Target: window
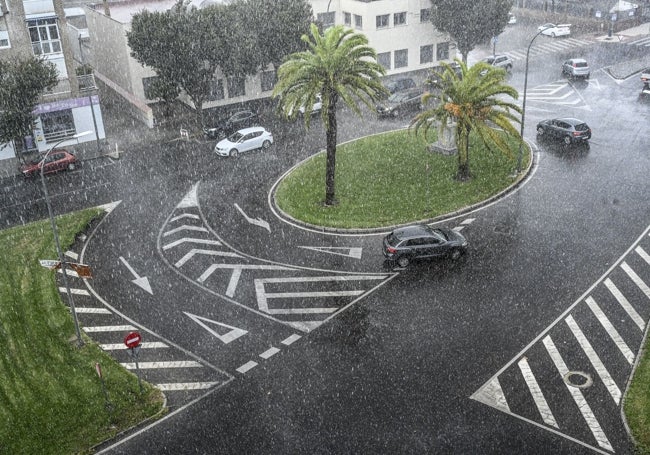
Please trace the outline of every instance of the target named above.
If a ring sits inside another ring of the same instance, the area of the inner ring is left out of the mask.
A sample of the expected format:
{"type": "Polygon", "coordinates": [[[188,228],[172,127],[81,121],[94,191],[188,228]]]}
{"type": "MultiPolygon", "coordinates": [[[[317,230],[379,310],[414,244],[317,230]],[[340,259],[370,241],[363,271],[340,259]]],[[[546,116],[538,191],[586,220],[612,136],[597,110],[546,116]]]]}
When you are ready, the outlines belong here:
{"type": "Polygon", "coordinates": [[[245,95],[245,77],[237,76],[227,77],[228,97],[231,98],[238,96],[242,96],[245,95]]]}
{"type": "Polygon", "coordinates": [[[408,65],[408,49],[404,49],[400,50],[396,50],[394,53],[395,68],[400,68],[409,66],[408,65]]]}
{"type": "Polygon", "coordinates": [[[429,8],[425,9],[421,9],[420,12],[420,22],[423,23],[430,22],[431,20],[431,9],[429,8]]]}
{"type": "Polygon", "coordinates": [[[394,16],[393,23],[394,21],[394,26],[405,25],[406,25],[406,12],[401,12],[399,13],[395,13],[394,16]]]}
{"type": "Polygon", "coordinates": [[[387,14],[385,15],[380,15],[376,16],[376,27],[377,29],[386,28],[389,26],[389,15],[387,14]]]}
{"type": "Polygon", "coordinates": [[[436,50],[436,59],[439,60],[445,60],[449,59],[449,42],[444,42],[440,43],[437,43],[436,50]]]}
{"type": "Polygon", "coordinates": [[[318,13],[317,16],[317,21],[323,24],[323,27],[326,28],[330,27],[334,25],[335,25],[335,12],[326,12],[324,13],[318,13]]]}
{"type": "Polygon", "coordinates": [[[224,94],[224,90],[223,79],[219,79],[210,81],[209,92],[206,96],[206,101],[215,101],[224,99],[225,95],[224,94]]]}
{"type": "Polygon", "coordinates": [[[420,46],[420,64],[430,63],[433,62],[433,45],[423,45],[425,46],[420,46]]]}
{"type": "Polygon", "coordinates": [[[47,18],[49,19],[28,20],[28,28],[31,40],[34,55],[50,54],[62,52],[61,44],[56,18],[47,18]]]}
{"type": "MultiPolygon", "coordinates": [[[[6,24],[4,17],[0,17],[0,48],[7,48],[11,47],[10,45],[9,36],[6,24]]],[[[0,5],[2,4],[2,0],[0,0],[0,5]]]]}
{"type": "Polygon", "coordinates": [[[354,14],[354,22],[355,28],[360,29],[362,29],[362,16],[354,14]]]}
{"type": "Polygon", "coordinates": [[[58,111],[40,114],[40,117],[44,135],[46,142],[53,142],[74,135],[76,132],[73,115],[71,109],[58,111]]]}
{"type": "Polygon", "coordinates": [[[273,89],[277,80],[277,76],[275,70],[271,70],[269,71],[265,71],[261,73],[261,87],[262,91],[269,91],[273,89]]]}
{"type": "Polygon", "coordinates": [[[391,53],[389,52],[385,52],[383,53],[378,53],[377,56],[377,63],[384,67],[386,69],[391,69],[391,53]]]}
{"type": "Polygon", "coordinates": [[[351,26],[352,22],[352,18],[351,13],[347,12],[343,12],[344,22],[345,25],[350,26],[351,26]]]}

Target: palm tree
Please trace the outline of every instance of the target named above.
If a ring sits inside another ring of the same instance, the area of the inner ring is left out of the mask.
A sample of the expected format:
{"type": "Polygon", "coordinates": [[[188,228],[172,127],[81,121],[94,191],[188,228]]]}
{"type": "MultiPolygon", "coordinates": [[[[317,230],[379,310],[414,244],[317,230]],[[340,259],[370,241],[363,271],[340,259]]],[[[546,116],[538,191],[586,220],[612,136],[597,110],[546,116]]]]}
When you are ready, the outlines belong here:
{"type": "Polygon", "coordinates": [[[299,113],[299,109],[304,106],[306,113],[304,120],[307,128],[310,123],[309,110],[320,93],[322,100],[321,118],[326,130],[326,179],[325,206],[336,205],[335,192],[335,175],[337,132],[336,106],[340,98],[360,116],[359,100],[369,107],[373,108],[373,102],[387,93],[379,77],[385,74],[384,68],[376,62],[376,51],[368,45],[367,37],[342,26],[334,26],[321,33],[316,25],[311,24],[311,36],[305,34],[301,38],[307,45],[307,50],[291,54],[278,70],[278,82],[272,95],[280,98],[280,109],[287,118],[295,118],[299,113]]]}
{"type": "Polygon", "coordinates": [[[469,136],[472,131],[477,134],[481,142],[490,150],[496,149],[506,154],[512,153],[502,132],[523,140],[512,122],[521,123],[520,115],[523,110],[517,105],[503,99],[503,94],[516,100],[519,94],[514,88],[504,83],[506,71],[481,62],[469,67],[464,62],[456,60],[460,67],[461,72],[456,72],[450,65],[444,64],[445,69],[436,75],[432,91],[424,95],[422,101],[425,106],[431,98],[435,106],[422,112],[415,117],[411,125],[417,134],[421,129],[425,135],[436,119],[443,128],[451,123],[456,123],[455,139],[458,155],[458,168],[456,178],[465,181],[471,177],[469,165],[469,136]]]}

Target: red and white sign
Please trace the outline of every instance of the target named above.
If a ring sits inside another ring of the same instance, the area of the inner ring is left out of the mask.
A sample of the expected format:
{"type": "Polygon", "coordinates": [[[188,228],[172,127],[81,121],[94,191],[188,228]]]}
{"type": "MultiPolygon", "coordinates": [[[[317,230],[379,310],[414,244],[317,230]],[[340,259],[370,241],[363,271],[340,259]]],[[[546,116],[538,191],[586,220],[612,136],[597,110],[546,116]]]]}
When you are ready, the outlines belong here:
{"type": "Polygon", "coordinates": [[[124,338],[124,344],[125,344],[127,348],[131,349],[135,348],[139,346],[141,342],[141,335],[137,332],[134,331],[127,334],[124,338]]]}

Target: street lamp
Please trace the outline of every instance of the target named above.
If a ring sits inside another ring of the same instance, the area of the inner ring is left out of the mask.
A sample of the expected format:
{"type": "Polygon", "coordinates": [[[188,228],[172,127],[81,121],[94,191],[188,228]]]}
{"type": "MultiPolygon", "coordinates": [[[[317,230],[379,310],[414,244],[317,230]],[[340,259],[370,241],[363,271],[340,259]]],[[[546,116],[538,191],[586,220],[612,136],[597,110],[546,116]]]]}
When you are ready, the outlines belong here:
{"type": "Polygon", "coordinates": [[[72,295],[67,278],[66,262],[61,250],[57,228],[50,201],[46,183],[44,176],[44,168],[45,162],[50,153],[60,144],[71,139],[75,139],[92,133],[90,131],[86,131],[61,140],[54,144],[45,154],[39,164],[40,170],[40,176],[45,200],[56,246],[58,257],[63,275],[64,286],[65,286],[70,308],[73,316],[78,346],[83,345],[77,316],[72,295]]]}
{"type": "Polygon", "coordinates": [[[527,48],[525,68],[524,89],[523,95],[522,112],[520,134],[522,140],[519,145],[519,150],[517,162],[517,174],[521,173],[521,168],[523,153],[523,143],[524,129],[525,113],[526,105],[527,83],[528,77],[529,59],[529,55],[531,47],[535,39],[542,33],[550,27],[547,27],[540,30],[534,35],[529,44],[527,48]]]}

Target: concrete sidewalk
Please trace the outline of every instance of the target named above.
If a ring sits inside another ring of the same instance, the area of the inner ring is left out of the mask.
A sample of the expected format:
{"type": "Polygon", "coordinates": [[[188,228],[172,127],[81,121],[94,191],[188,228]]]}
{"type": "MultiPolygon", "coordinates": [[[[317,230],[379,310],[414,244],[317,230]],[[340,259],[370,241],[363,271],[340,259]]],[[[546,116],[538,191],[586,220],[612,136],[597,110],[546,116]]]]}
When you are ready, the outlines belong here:
{"type": "MultiPolygon", "coordinates": [[[[650,52],[646,56],[624,62],[604,68],[610,75],[616,79],[625,79],[632,76],[645,68],[650,67],[650,52]]],[[[641,38],[645,36],[650,36],[650,23],[645,23],[638,26],[615,33],[611,37],[607,35],[598,36],[596,40],[603,43],[611,43],[612,45],[625,44],[641,38]]]]}

